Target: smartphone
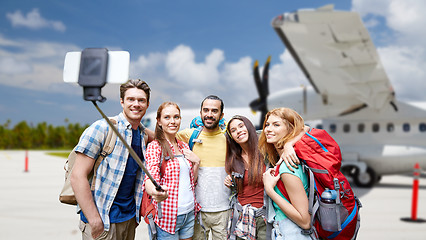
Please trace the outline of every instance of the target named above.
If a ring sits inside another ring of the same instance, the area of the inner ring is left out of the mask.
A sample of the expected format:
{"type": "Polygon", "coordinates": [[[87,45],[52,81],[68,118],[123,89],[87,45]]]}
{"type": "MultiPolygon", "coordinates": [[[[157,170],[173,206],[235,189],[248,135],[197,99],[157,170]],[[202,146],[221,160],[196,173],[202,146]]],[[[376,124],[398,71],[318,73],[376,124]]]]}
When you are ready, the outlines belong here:
{"type": "MultiPolygon", "coordinates": [[[[119,84],[127,82],[129,79],[129,74],[130,56],[129,52],[125,51],[108,51],[107,71],[106,78],[106,83],[117,83],[119,84]]],[[[63,76],[64,82],[71,83],[77,83],[79,79],[80,66],[81,62],[81,52],[68,52],[65,57],[63,76]]]]}

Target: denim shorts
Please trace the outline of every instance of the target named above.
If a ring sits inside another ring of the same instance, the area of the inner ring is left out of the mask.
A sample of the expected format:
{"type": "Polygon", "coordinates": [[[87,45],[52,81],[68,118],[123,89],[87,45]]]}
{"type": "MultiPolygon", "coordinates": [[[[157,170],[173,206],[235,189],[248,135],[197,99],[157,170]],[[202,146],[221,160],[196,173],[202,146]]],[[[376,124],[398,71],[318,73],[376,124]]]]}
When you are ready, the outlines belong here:
{"type": "Polygon", "coordinates": [[[175,234],[171,234],[163,230],[159,227],[157,225],[157,233],[158,239],[165,240],[173,240],[184,239],[192,237],[194,233],[194,226],[195,218],[194,211],[192,211],[186,214],[178,215],[176,221],[176,225],[175,234]]]}
{"type": "Polygon", "coordinates": [[[311,240],[311,236],[302,234],[302,228],[301,228],[296,224],[288,218],[282,219],[284,220],[274,222],[274,226],[272,232],[272,239],[279,240],[311,240]]]}

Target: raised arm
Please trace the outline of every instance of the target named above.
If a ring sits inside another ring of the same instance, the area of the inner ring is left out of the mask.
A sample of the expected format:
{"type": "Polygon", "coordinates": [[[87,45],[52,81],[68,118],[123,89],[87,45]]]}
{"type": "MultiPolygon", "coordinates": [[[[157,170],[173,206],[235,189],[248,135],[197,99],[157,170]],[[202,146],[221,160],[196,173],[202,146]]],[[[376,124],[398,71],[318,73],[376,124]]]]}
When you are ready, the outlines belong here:
{"type": "Polygon", "coordinates": [[[304,229],[310,229],[310,215],[308,209],[308,199],[303,186],[302,181],[298,177],[288,173],[284,173],[279,176],[274,176],[270,173],[274,170],[271,169],[264,173],[263,178],[266,193],[280,208],[286,215],[290,219],[299,226],[304,229]],[[291,204],[287,201],[276,192],[275,193],[274,187],[279,180],[282,180],[285,186],[287,192],[290,198],[291,204]]]}
{"type": "Polygon", "coordinates": [[[295,152],[293,147],[296,143],[296,142],[300,140],[307,131],[309,131],[310,127],[305,125],[303,131],[302,131],[295,137],[286,142],[284,146],[284,150],[282,154],[278,163],[279,164],[283,161],[292,172],[295,170],[291,167],[298,168],[297,164],[301,164],[295,152]]]}

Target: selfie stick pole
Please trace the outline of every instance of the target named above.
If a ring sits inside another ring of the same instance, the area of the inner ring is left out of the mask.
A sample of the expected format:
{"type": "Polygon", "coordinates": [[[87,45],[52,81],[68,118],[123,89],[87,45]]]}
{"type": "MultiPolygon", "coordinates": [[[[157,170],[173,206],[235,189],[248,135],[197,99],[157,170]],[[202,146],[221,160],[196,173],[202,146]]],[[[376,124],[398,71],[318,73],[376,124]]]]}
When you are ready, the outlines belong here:
{"type": "Polygon", "coordinates": [[[107,122],[116,135],[117,135],[124,145],[129,151],[129,152],[134,159],[135,159],[138,164],[148,177],[154,185],[155,186],[157,191],[163,191],[160,185],[154,180],[152,176],[145,167],[143,163],[139,157],[133,149],[128,144],[118,131],[113,125],[111,121],[109,119],[102,111],[98,106],[96,103],[96,101],[92,101],[92,102],[95,106],[102,116],[107,122]]]}

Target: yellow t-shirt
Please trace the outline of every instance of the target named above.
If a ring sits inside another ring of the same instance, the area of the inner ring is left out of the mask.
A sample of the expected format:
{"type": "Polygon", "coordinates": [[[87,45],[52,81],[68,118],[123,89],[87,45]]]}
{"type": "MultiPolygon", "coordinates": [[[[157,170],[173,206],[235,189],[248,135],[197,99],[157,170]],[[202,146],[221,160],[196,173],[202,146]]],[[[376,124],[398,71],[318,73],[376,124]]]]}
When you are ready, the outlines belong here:
{"type": "MultiPolygon", "coordinates": [[[[203,129],[197,139],[202,141],[202,143],[195,142],[194,146],[192,151],[201,159],[200,167],[225,167],[226,149],[226,139],[224,133],[224,131],[219,128],[219,130],[212,132],[208,132],[203,129]]],[[[190,129],[188,128],[177,133],[177,138],[182,141],[188,143],[189,140],[195,128],[190,129]]]]}
{"type": "MultiPolygon", "coordinates": [[[[220,128],[216,131],[212,132],[202,131],[197,139],[202,141],[202,143],[194,143],[193,151],[201,160],[198,174],[198,178],[195,190],[195,193],[197,201],[202,207],[201,211],[206,212],[217,212],[229,209],[229,202],[230,190],[224,184],[224,180],[227,175],[225,170],[226,148],[226,139],[223,131],[220,128]]],[[[195,129],[185,129],[177,133],[178,139],[187,143],[195,129]]]]}

